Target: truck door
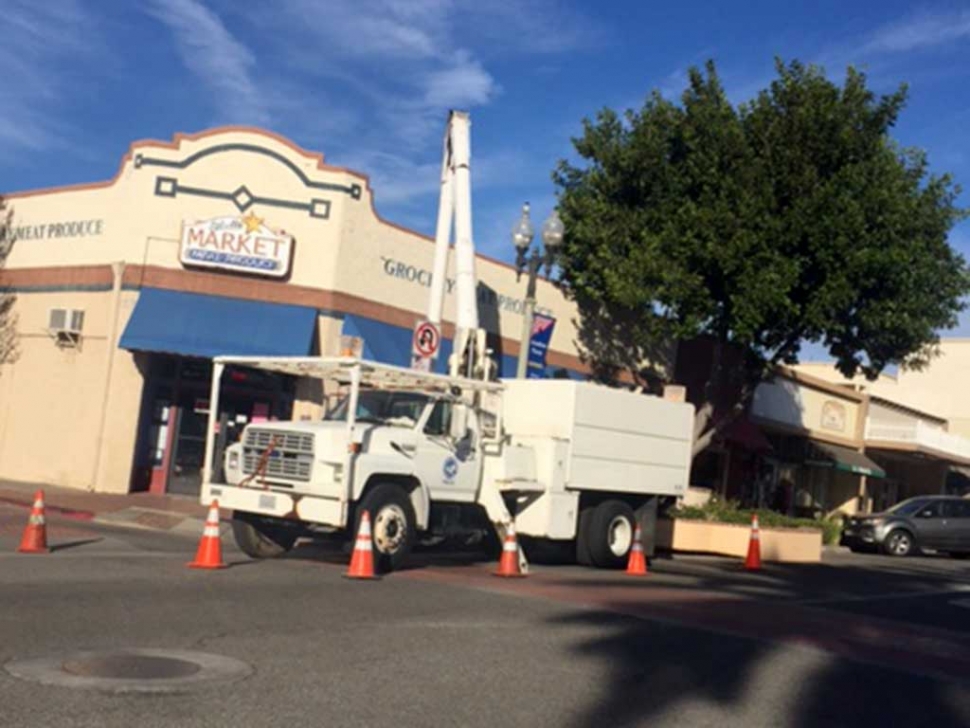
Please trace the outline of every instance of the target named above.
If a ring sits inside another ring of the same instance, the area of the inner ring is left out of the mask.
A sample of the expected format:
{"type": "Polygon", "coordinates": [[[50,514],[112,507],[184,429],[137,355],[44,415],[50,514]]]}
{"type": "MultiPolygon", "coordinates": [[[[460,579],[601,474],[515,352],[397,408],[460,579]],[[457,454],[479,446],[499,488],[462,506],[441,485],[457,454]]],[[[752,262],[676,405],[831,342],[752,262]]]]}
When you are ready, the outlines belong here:
{"type": "Polygon", "coordinates": [[[439,400],[435,404],[418,440],[415,456],[415,470],[419,477],[429,488],[432,499],[442,501],[473,502],[477,491],[481,468],[481,457],[475,437],[469,434],[455,432],[453,418],[456,407],[464,407],[448,401],[439,400]]]}

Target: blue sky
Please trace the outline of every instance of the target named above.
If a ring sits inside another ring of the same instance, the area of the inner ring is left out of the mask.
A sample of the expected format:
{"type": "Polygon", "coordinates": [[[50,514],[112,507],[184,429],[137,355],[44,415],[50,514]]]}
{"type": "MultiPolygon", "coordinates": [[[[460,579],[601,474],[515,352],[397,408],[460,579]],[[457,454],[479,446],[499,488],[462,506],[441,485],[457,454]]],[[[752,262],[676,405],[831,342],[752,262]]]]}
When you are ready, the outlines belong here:
{"type": "MultiPolygon", "coordinates": [[[[384,217],[426,233],[433,233],[441,136],[448,107],[468,108],[472,114],[474,230],[479,251],[505,259],[513,257],[509,234],[523,200],[530,200],[537,224],[549,213],[554,199],[550,173],[558,159],[571,153],[570,137],[579,132],[581,120],[605,106],[621,109],[639,105],[653,87],[675,97],[683,89],[686,69],[714,58],[732,100],[743,101],[772,80],[775,55],[821,64],[831,76],[841,79],[848,63],[864,69],[876,91],[890,92],[901,82],[910,84],[910,101],[894,133],[902,143],[926,148],[933,170],[951,172],[967,189],[960,203],[970,208],[970,6],[967,2],[833,1],[680,2],[535,0],[275,0],[4,0],[0,23],[0,191],[109,179],[131,141],[228,124],[251,124],[273,129],[330,161],[371,175],[377,209],[384,217]]],[[[969,221],[953,231],[952,243],[970,256],[969,221]]],[[[954,334],[970,335],[968,317],[954,334]]]]}

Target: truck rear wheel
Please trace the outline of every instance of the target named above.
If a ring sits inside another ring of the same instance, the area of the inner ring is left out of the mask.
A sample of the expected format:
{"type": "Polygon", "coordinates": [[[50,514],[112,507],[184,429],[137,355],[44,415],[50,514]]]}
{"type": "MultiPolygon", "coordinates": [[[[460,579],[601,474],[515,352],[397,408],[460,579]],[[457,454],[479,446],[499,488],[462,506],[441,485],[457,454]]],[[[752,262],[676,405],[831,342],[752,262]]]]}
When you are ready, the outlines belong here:
{"type": "Polygon", "coordinates": [[[580,530],[578,537],[585,542],[578,545],[578,553],[587,554],[591,564],[600,568],[618,568],[625,565],[632,547],[636,524],[635,515],[630,505],[620,500],[613,499],[604,501],[591,510],[586,519],[585,528],[580,530]]]}
{"type": "Polygon", "coordinates": [[[407,493],[400,486],[384,483],[373,487],[362,500],[357,510],[355,534],[359,531],[359,524],[362,512],[366,510],[370,516],[375,565],[376,569],[383,572],[398,570],[404,565],[411,551],[417,536],[416,519],[412,505],[407,493]]]}
{"type": "Polygon", "coordinates": [[[296,541],[297,535],[289,532],[286,528],[273,524],[271,520],[243,512],[233,512],[232,519],[232,529],[235,542],[240,549],[249,557],[259,559],[278,557],[291,549],[296,541]]]}

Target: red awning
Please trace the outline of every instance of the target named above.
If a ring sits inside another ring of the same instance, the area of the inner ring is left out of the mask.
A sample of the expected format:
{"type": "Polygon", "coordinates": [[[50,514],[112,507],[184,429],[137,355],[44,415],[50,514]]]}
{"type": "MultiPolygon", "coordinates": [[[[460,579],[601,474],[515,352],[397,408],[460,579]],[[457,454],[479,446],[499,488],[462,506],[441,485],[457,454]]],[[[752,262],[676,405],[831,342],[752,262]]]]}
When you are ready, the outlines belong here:
{"type": "Polygon", "coordinates": [[[772,446],[759,427],[752,423],[746,418],[739,418],[726,428],[720,436],[722,440],[752,451],[772,451],[772,446]]]}

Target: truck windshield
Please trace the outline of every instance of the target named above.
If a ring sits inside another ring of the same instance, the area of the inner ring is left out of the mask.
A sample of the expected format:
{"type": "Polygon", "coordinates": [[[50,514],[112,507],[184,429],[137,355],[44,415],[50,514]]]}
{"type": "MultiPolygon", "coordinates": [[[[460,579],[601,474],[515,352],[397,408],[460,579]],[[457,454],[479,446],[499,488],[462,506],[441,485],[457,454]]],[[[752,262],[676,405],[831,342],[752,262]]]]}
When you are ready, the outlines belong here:
{"type": "MultiPolygon", "coordinates": [[[[411,392],[379,390],[365,390],[359,392],[356,414],[356,421],[413,427],[417,423],[429,398],[427,395],[411,392]]],[[[346,421],[350,397],[344,397],[323,418],[329,421],[346,421]]]]}

